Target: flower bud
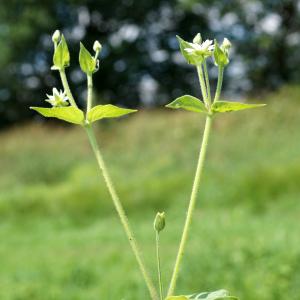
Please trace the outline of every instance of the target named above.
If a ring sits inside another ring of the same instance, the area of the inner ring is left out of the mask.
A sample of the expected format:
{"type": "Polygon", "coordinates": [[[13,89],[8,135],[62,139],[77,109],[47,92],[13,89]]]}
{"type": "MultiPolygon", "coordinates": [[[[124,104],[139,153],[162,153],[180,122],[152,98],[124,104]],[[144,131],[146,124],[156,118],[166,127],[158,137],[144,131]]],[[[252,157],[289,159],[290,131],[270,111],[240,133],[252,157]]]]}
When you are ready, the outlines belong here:
{"type": "Polygon", "coordinates": [[[99,53],[101,51],[102,47],[102,46],[98,40],[96,40],[93,45],[93,49],[94,51],[99,53]]]}
{"type": "Polygon", "coordinates": [[[222,48],[228,50],[231,48],[231,42],[226,38],[225,37],[222,44],[222,48]]]}
{"type": "Polygon", "coordinates": [[[201,34],[199,33],[194,37],[193,42],[193,43],[197,44],[201,44],[202,41],[201,34]]]}
{"type": "Polygon", "coordinates": [[[154,228],[158,233],[164,229],[165,225],[165,214],[163,211],[162,213],[158,212],[155,218],[154,223],[154,228]]]}
{"type": "Polygon", "coordinates": [[[58,43],[60,39],[60,31],[58,30],[56,30],[52,36],[52,39],[53,43],[58,43]]]}

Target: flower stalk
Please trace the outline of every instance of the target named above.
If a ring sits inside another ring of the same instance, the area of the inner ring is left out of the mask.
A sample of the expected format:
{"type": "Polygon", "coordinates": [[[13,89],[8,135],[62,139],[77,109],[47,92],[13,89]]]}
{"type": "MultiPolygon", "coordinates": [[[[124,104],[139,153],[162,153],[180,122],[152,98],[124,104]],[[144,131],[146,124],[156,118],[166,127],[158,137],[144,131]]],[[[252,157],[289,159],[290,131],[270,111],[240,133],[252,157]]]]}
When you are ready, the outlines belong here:
{"type": "Polygon", "coordinates": [[[142,274],[149,291],[152,300],[157,300],[158,298],[156,290],[149,274],[146,268],[140,251],[133,233],[130,226],[128,219],[113,184],[101,153],[94,133],[93,129],[91,125],[87,125],[85,128],[93,151],[97,161],[100,170],[102,174],[112,199],[120,220],[129,242],[142,274]]]}
{"type": "Polygon", "coordinates": [[[168,292],[168,296],[172,296],[174,293],[179,273],[182,260],[184,254],[188,236],[193,214],[195,209],[196,202],[199,188],[202,176],[209,138],[210,133],[212,124],[212,117],[207,115],[206,119],[204,132],[202,142],[200,149],[198,161],[194,179],[192,190],[184,226],[178,251],[171,279],[168,292]]]}
{"type": "Polygon", "coordinates": [[[214,102],[218,101],[221,91],[222,86],[224,65],[228,63],[228,53],[230,46],[228,39],[224,42],[220,48],[216,42],[214,46],[212,46],[210,41],[208,40],[201,44],[201,40],[198,35],[193,39],[198,43],[187,43],[181,39],[178,40],[183,46],[187,45],[187,48],[181,47],[182,54],[185,56],[188,61],[196,66],[202,95],[207,111],[206,121],[198,158],[198,161],[194,178],[191,194],[184,225],[178,250],[171,278],[167,296],[173,296],[175,290],[180,268],[184,254],[193,215],[195,208],[204,167],[209,137],[212,125],[212,105],[209,79],[206,61],[207,57],[214,55],[215,60],[219,68],[217,88],[215,93],[214,102]],[[194,59],[191,62],[189,59],[192,54],[194,59]],[[219,51],[216,55],[216,50],[219,51]]]}

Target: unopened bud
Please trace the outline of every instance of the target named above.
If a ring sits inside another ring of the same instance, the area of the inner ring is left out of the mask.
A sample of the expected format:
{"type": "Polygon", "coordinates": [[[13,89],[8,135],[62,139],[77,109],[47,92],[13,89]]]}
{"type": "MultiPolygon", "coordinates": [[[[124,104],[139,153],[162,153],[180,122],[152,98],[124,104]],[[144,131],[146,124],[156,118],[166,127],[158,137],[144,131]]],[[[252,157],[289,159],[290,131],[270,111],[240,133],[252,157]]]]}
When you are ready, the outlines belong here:
{"type": "Polygon", "coordinates": [[[231,42],[226,38],[225,37],[222,44],[222,48],[228,50],[231,48],[231,42]]]}
{"type": "Polygon", "coordinates": [[[52,36],[52,39],[53,43],[58,43],[60,39],[60,31],[58,30],[56,30],[52,36]]]}
{"type": "Polygon", "coordinates": [[[94,51],[99,53],[101,51],[102,47],[102,46],[98,40],[96,40],[93,45],[93,49],[94,51]]]}
{"type": "Polygon", "coordinates": [[[154,229],[158,232],[162,231],[164,229],[165,225],[165,213],[163,212],[158,212],[155,218],[154,223],[154,229]]]}
{"type": "Polygon", "coordinates": [[[201,34],[199,33],[194,37],[193,42],[193,43],[197,44],[201,44],[202,41],[201,34]]]}

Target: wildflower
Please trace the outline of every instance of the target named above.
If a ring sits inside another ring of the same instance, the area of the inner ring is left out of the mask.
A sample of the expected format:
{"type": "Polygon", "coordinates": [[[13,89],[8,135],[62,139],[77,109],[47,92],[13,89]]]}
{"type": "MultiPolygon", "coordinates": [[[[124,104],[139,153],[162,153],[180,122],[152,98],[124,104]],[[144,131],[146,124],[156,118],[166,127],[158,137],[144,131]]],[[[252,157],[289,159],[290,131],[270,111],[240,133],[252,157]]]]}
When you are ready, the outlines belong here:
{"type": "Polygon", "coordinates": [[[49,103],[54,107],[62,107],[67,106],[69,105],[68,101],[68,97],[66,96],[65,92],[59,91],[55,88],[53,88],[52,93],[54,94],[50,95],[47,94],[48,99],[45,99],[45,101],[49,103]]]}
{"type": "MultiPolygon", "coordinates": [[[[214,48],[213,41],[211,40],[207,40],[202,43],[187,43],[189,47],[185,48],[184,50],[190,55],[201,56],[204,58],[205,58],[212,55],[214,48]]],[[[197,39],[196,40],[197,42],[197,39]]]]}

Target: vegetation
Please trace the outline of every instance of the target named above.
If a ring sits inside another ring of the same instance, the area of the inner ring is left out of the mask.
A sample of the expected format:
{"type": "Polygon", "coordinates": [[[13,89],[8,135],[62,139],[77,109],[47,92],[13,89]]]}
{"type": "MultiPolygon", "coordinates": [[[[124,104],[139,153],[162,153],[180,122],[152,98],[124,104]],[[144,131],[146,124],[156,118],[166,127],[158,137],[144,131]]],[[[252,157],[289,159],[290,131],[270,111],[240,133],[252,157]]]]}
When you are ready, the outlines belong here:
{"type": "MultiPolygon", "coordinates": [[[[1,134],[0,162],[2,169],[0,176],[0,212],[1,218],[0,237],[5,243],[0,243],[0,299],[86,299],[111,298],[140,299],[147,294],[137,269],[133,268],[134,260],[113,213],[113,209],[104,185],[98,179],[84,133],[78,128],[61,129],[50,125],[44,126],[30,125],[1,134]]],[[[264,100],[271,102],[267,110],[258,110],[255,114],[241,113],[216,119],[210,147],[206,174],[201,192],[201,206],[197,207],[186,258],[178,283],[178,290],[184,294],[191,291],[208,290],[224,287],[243,299],[260,299],[264,300],[286,298],[296,300],[299,294],[299,264],[300,250],[297,226],[300,207],[297,196],[300,188],[295,179],[300,173],[300,163],[298,156],[300,146],[297,130],[299,110],[297,103],[300,92],[299,88],[290,86],[264,100]]],[[[155,211],[168,209],[168,235],[161,233],[161,254],[165,274],[170,274],[184,217],[181,212],[186,206],[186,195],[190,191],[199,140],[199,128],[203,121],[195,113],[151,111],[138,114],[123,120],[115,128],[108,122],[99,126],[100,143],[104,150],[104,155],[110,162],[111,170],[138,237],[142,242],[147,265],[152,267],[155,260],[154,236],[151,222],[155,211]],[[139,214],[142,207],[145,215],[139,214]]]]}

